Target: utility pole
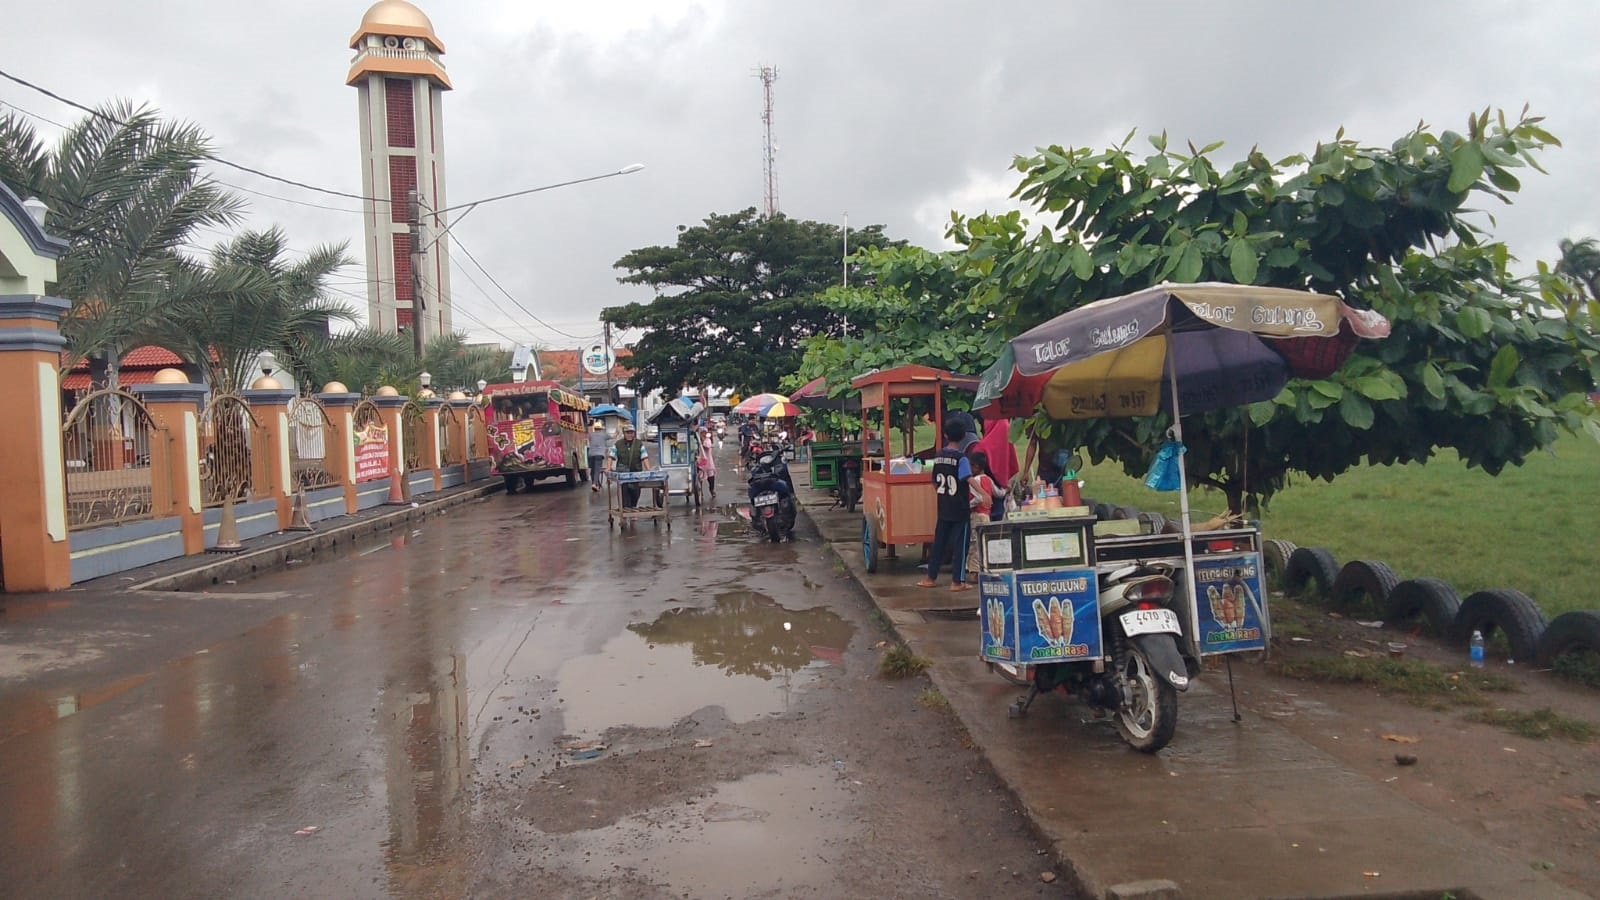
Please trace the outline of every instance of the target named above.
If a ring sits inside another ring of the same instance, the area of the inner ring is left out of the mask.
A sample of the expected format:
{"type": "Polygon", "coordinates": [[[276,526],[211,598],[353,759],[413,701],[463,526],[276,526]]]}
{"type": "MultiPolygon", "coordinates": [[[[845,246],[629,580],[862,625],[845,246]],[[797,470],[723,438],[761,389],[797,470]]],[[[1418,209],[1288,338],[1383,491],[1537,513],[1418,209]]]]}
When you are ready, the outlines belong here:
{"type": "Polygon", "coordinates": [[[779,75],[775,66],[761,66],[756,73],[763,85],[764,99],[762,118],[765,130],[764,143],[764,170],[765,188],[763,208],[764,218],[770,219],[779,213],[777,182],[775,168],[777,149],[773,136],[773,84],[779,75]]]}
{"type": "MultiPolygon", "coordinates": [[[[603,329],[604,351],[604,360],[609,363],[612,359],[612,334],[610,322],[605,322],[603,329]]],[[[606,373],[607,403],[617,403],[613,381],[613,373],[614,365],[608,365],[606,373]]]]}
{"type": "MultiPolygon", "coordinates": [[[[849,255],[848,244],[848,213],[847,210],[844,214],[843,229],[843,248],[842,265],[843,287],[848,288],[848,259],[849,255]]],[[[848,315],[843,316],[843,335],[848,336],[848,315]]]]}
{"type": "Polygon", "coordinates": [[[424,355],[424,342],[423,329],[424,313],[422,267],[423,255],[422,242],[420,198],[416,188],[408,191],[408,222],[410,226],[410,247],[412,298],[412,328],[416,359],[420,364],[424,355]]]}

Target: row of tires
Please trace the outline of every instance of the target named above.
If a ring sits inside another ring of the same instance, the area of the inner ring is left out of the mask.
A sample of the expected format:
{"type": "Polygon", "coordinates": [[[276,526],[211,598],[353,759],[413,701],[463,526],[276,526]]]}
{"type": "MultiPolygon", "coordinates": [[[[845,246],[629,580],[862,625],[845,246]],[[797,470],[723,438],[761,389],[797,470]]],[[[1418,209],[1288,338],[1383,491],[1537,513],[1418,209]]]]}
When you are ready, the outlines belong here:
{"type": "Polygon", "coordinates": [[[1521,591],[1501,588],[1477,591],[1462,599],[1448,582],[1430,577],[1400,580],[1383,561],[1355,560],[1340,566],[1326,547],[1299,547],[1286,540],[1264,540],[1261,547],[1268,572],[1279,576],[1286,591],[1292,595],[1303,592],[1312,584],[1340,610],[1371,609],[1393,624],[1422,619],[1430,630],[1456,646],[1467,647],[1474,630],[1482,633],[1486,641],[1498,633],[1504,637],[1512,659],[1534,660],[1540,667],[1552,667],[1560,657],[1573,653],[1600,654],[1600,610],[1567,611],[1549,622],[1535,602],[1521,591]]]}

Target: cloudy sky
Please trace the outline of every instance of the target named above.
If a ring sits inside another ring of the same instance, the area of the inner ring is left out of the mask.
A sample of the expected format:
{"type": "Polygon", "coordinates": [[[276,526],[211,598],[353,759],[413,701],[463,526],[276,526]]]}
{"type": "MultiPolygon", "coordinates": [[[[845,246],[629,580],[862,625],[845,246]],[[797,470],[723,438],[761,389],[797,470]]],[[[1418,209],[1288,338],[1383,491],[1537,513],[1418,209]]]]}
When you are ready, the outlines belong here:
{"type": "MultiPolygon", "coordinates": [[[[619,285],[611,263],[632,248],[674,241],[676,226],[762,202],[761,64],[777,66],[775,124],[781,209],[795,218],[885,224],[892,235],[938,247],[950,212],[1008,208],[1010,158],[1045,143],[1104,146],[1135,128],[1201,143],[1226,141],[1217,158],[1229,163],[1256,144],[1273,157],[1310,149],[1342,125],[1360,142],[1387,144],[1419,121],[1461,130],[1469,110],[1530,104],[1565,145],[1543,158],[1549,177],[1528,177],[1515,207],[1495,209],[1499,234],[1524,261],[1551,256],[1560,237],[1600,235],[1600,5],[1589,0],[1298,3],[1275,0],[1209,2],[879,2],[739,0],[420,0],[449,51],[444,59],[456,88],[444,101],[450,203],[646,164],[640,173],[483,206],[456,230],[465,248],[542,323],[525,317],[458,253],[452,272],[458,325],[483,339],[575,347],[598,334],[601,307],[648,298],[648,290],[619,285]]],[[[205,126],[226,158],[311,184],[359,193],[356,92],[342,83],[352,55],[346,46],[368,3],[343,0],[53,0],[0,0],[6,38],[1,68],[85,103],[128,97],[205,126]]],[[[228,183],[302,203],[251,195],[251,226],[282,224],[298,246],[361,239],[356,203],[220,169],[228,183]]],[[[76,112],[11,82],[0,82],[0,102],[62,122],[76,112]]],[[[360,266],[348,270],[339,287],[364,300],[360,266]]]]}

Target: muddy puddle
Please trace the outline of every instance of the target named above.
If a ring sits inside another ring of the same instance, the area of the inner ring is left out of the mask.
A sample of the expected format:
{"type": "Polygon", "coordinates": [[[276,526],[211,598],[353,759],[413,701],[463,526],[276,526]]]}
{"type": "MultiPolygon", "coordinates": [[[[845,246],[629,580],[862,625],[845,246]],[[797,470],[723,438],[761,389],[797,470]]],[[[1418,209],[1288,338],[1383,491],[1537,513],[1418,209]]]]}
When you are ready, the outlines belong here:
{"type": "Polygon", "coordinates": [[[581,841],[587,874],[599,880],[630,872],[687,896],[781,896],[829,885],[835,876],[829,846],[848,842],[854,829],[848,811],[851,798],[847,783],[826,766],[792,766],[721,785],[709,796],[652,810],[590,833],[581,841]]]}
{"type": "Polygon", "coordinates": [[[631,624],[596,653],[567,661],[558,672],[559,695],[567,733],[594,736],[613,726],[664,728],[706,706],[721,706],[731,721],[744,722],[764,714],[785,712],[796,695],[823,667],[841,664],[854,628],[828,609],[789,610],[764,594],[746,590],[717,594],[711,607],[679,606],[665,611],[651,622],[631,624]]]}

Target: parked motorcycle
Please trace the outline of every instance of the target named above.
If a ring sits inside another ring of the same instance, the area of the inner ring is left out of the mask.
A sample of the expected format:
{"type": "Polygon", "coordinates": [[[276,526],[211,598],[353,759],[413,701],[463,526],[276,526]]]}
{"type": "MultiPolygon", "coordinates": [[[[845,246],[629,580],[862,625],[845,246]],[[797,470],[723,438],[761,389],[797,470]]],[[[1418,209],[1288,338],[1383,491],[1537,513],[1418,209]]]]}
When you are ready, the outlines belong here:
{"type": "Polygon", "coordinates": [[[853,457],[846,457],[839,462],[837,485],[832,491],[848,513],[854,513],[862,497],[861,459],[853,457]]]}
{"type": "Polygon", "coordinates": [[[748,483],[748,493],[751,504],[751,522],[773,542],[778,542],[785,535],[792,539],[797,515],[794,486],[781,452],[761,455],[751,467],[748,483]]]}
{"type": "MultiPolygon", "coordinates": [[[[1177,693],[1186,691],[1191,677],[1198,673],[1198,663],[1187,660],[1180,651],[1182,628],[1180,615],[1174,608],[1174,570],[1173,566],[1132,564],[1098,576],[1098,611],[1107,657],[1068,662],[1017,665],[990,661],[990,668],[1013,683],[1031,688],[1027,696],[1014,703],[1009,713],[1014,717],[1025,715],[1034,700],[1042,693],[1057,692],[1080,698],[1098,712],[1115,714],[1119,734],[1135,749],[1152,754],[1166,746],[1174,736],[1177,720],[1177,693]]],[[[1062,614],[1048,608],[1038,617],[1040,630],[1061,629],[1062,614]]],[[[1068,630],[1073,611],[1065,611],[1068,630]]]]}

